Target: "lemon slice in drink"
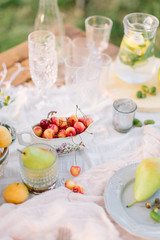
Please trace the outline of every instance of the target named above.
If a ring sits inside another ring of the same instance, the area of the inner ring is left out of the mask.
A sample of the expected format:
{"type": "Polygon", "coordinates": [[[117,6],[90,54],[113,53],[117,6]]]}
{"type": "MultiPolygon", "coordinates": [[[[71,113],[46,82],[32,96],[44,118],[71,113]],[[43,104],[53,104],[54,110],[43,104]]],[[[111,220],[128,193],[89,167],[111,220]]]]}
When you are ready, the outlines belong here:
{"type": "Polygon", "coordinates": [[[127,47],[133,52],[137,55],[141,57],[145,54],[146,50],[146,49],[148,46],[150,42],[148,41],[150,40],[143,41],[139,44],[132,40],[132,38],[126,38],[124,42],[127,47]]]}
{"type": "Polygon", "coordinates": [[[137,32],[129,36],[124,38],[124,42],[125,44],[132,52],[141,57],[145,54],[147,48],[150,42],[150,41],[145,39],[142,35],[141,33],[137,32]]]}

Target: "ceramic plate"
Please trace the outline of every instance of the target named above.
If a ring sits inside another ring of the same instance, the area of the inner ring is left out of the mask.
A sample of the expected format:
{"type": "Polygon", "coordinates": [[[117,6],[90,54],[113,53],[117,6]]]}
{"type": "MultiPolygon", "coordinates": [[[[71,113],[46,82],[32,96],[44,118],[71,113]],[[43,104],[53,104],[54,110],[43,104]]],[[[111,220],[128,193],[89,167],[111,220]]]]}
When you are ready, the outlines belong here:
{"type": "MultiPolygon", "coordinates": [[[[137,203],[130,208],[126,208],[126,205],[131,203],[135,201],[133,193],[136,169],[138,164],[136,163],[121,169],[113,175],[107,184],[105,188],[104,196],[105,204],[106,208],[108,212],[117,223],[123,228],[129,232],[137,236],[143,237],[147,239],[160,239],[160,223],[156,222],[150,218],[150,213],[151,209],[145,208],[145,202],[141,202],[137,203]]],[[[160,190],[158,190],[151,198],[146,201],[153,201],[156,197],[160,197],[160,190]]]]}

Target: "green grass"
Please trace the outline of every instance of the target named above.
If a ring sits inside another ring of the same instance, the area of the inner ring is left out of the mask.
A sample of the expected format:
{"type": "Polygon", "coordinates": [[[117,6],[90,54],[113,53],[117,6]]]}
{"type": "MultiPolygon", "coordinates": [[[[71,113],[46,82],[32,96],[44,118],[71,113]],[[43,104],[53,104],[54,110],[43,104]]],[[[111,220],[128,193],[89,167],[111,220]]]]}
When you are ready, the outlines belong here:
{"type": "Polygon", "coordinates": [[[24,1],[26,0],[3,0],[0,4],[0,20],[1,24],[0,33],[0,52],[4,51],[26,40],[28,35],[33,29],[33,24],[35,16],[35,14],[37,10],[37,6],[34,6],[36,5],[32,3],[35,1],[30,0],[24,1]]]}
{"type": "MultiPolygon", "coordinates": [[[[126,0],[116,0],[112,1],[108,0],[89,0],[84,10],[83,14],[77,14],[75,7],[76,0],[58,0],[59,7],[64,17],[64,21],[85,30],[84,23],[85,18],[91,15],[103,15],[108,17],[113,20],[113,26],[111,34],[111,42],[119,46],[124,33],[123,25],[122,21],[125,15],[132,12],[144,12],[149,13],[155,16],[160,19],[160,5],[159,0],[152,0],[152,5],[150,0],[136,0],[132,1],[126,0]]],[[[0,31],[0,52],[4,51],[26,40],[28,35],[33,29],[34,21],[36,14],[38,10],[38,6],[39,0],[0,0],[0,20],[1,24],[0,31]]],[[[156,36],[156,56],[160,56],[160,47],[159,42],[160,32],[160,28],[158,28],[156,36]]]]}
{"type": "Polygon", "coordinates": [[[75,4],[75,1],[73,0],[58,0],[58,3],[59,7],[63,7],[61,8],[65,7],[63,8],[68,8],[74,5],[72,4],[75,4]]]}

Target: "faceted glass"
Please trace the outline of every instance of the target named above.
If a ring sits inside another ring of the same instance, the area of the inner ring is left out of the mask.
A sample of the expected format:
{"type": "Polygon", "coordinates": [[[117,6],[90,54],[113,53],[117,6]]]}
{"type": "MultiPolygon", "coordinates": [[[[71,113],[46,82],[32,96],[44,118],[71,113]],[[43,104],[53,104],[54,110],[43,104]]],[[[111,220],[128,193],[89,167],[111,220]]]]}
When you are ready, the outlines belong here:
{"type": "Polygon", "coordinates": [[[41,169],[33,169],[26,167],[23,163],[22,159],[22,155],[21,153],[19,159],[20,165],[20,171],[22,179],[25,184],[28,188],[30,192],[37,193],[37,194],[54,188],[57,180],[58,178],[58,157],[57,153],[55,149],[49,145],[45,144],[38,143],[36,144],[29,145],[32,146],[42,148],[52,152],[52,153],[55,157],[55,162],[50,165],[49,167],[41,169]]]}

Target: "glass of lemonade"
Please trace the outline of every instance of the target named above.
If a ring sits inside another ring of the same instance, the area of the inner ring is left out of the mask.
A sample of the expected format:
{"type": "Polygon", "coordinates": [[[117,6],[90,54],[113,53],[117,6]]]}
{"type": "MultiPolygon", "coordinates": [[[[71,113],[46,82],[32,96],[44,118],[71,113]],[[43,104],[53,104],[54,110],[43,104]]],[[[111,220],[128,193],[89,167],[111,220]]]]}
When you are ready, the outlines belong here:
{"type": "Polygon", "coordinates": [[[56,151],[54,148],[47,144],[40,143],[36,143],[30,145],[23,149],[19,155],[20,171],[21,176],[22,180],[27,187],[28,187],[29,191],[33,193],[38,194],[45,191],[50,190],[55,188],[56,182],[58,178],[58,156],[56,151]],[[43,157],[41,157],[41,161],[45,160],[43,161],[45,162],[38,162],[37,167],[34,167],[37,165],[30,163],[32,164],[28,163],[34,161],[35,163],[38,156],[36,150],[35,151],[36,148],[40,149],[40,152],[43,157]],[[43,167],[46,166],[44,164],[46,161],[47,156],[45,155],[45,151],[49,151],[51,155],[51,160],[53,156],[54,161],[49,162],[49,164],[47,164],[47,167],[43,167]],[[28,159],[24,160],[23,161],[23,156],[22,158],[23,152],[28,159]],[[29,162],[26,164],[26,161],[29,162]]]}
{"type": "Polygon", "coordinates": [[[152,78],[155,73],[156,67],[155,62],[154,51],[155,39],[155,35],[157,28],[159,24],[159,20],[154,16],[144,13],[132,13],[125,16],[123,20],[124,28],[124,36],[121,43],[119,53],[115,63],[115,71],[119,78],[125,82],[132,84],[140,84],[145,82],[152,78]]]}

